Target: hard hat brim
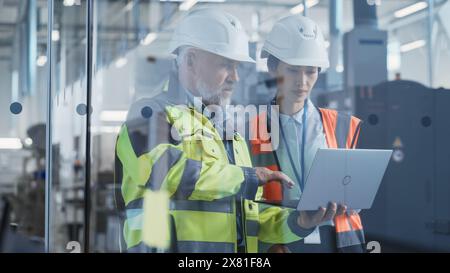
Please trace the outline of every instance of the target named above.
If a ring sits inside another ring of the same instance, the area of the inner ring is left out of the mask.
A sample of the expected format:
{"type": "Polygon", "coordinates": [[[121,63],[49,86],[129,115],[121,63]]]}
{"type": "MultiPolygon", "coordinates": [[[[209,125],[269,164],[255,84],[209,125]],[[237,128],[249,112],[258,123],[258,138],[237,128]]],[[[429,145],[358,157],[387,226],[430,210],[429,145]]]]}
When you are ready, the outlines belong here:
{"type": "Polygon", "coordinates": [[[218,54],[213,52],[213,53],[226,58],[229,59],[236,61],[242,62],[255,63],[257,62],[254,59],[249,56],[243,55],[230,55],[226,56],[221,54],[218,54]]]}
{"type": "Polygon", "coordinates": [[[306,66],[319,67],[322,69],[326,69],[330,67],[329,61],[318,60],[314,59],[294,58],[282,58],[276,55],[271,53],[266,50],[262,50],[260,54],[261,58],[268,58],[270,54],[271,55],[272,55],[278,59],[288,64],[288,65],[299,66],[306,66]]]}
{"type": "MultiPolygon", "coordinates": [[[[191,46],[198,49],[203,50],[216,55],[232,60],[241,62],[256,63],[256,61],[252,58],[250,56],[237,54],[222,54],[213,50],[208,49],[197,45],[191,44],[186,44],[187,46],[191,46]]],[[[177,51],[179,47],[173,48],[175,47],[171,47],[170,49],[169,47],[169,52],[173,55],[171,56],[175,56],[177,55],[177,51]]]]}

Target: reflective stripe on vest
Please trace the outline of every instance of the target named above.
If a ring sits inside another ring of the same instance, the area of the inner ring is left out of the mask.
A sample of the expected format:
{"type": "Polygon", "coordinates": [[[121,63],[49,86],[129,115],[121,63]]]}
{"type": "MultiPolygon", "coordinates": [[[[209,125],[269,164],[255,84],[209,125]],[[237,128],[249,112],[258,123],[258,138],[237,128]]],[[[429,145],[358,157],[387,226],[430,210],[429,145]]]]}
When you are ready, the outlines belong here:
{"type": "Polygon", "coordinates": [[[337,116],[336,128],[335,129],[335,135],[338,149],[339,148],[344,148],[346,147],[346,143],[350,122],[351,116],[339,114],[337,116]]]}
{"type": "Polygon", "coordinates": [[[195,189],[195,185],[200,176],[201,169],[202,165],[201,161],[187,159],[183,172],[180,183],[177,190],[174,194],[175,198],[182,199],[188,199],[191,195],[195,189]]]}
{"type": "Polygon", "coordinates": [[[180,150],[170,147],[169,147],[157,160],[152,167],[152,171],[148,180],[146,184],[146,187],[152,190],[160,190],[162,184],[166,176],[169,171],[177,162],[181,157],[182,153],[180,150]]]}
{"type": "MultiPolygon", "coordinates": [[[[192,228],[176,229],[178,241],[177,246],[179,251],[184,252],[235,252],[236,234],[228,227],[235,226],[234,202],[234,198],[223,198],[225,199],[213,201],[170,200],[170,206],[171,214],[174,216],[176,224],[185,227],[190,227],[192,228]],[[194,240],[200,242],[199,244],[193,244],[194,240]],[[189,241],[192,243],[187,243],[182,241],[189,241]]],[[[143,225],[143,197],[131,202],[127,205],[126,212],[125,228],[126,230],[125,235],[131,247],[141,241],[141,237],[140,233],[143,225]]],[[[253,221],[247,220],[246,222],[249,229],[247,230],[248,236],[254,236],[258,231],[258,223],[253,221]]]]}
{"type": "Polygon", "coordinates": [[[247,236],[252,236],[256,237],[258,236],[259,226],[259,222],[257,221],[247,220],[246,223],[247,236]]]}
{"type": "Polygon", "coordinates": [[[202,201],[180,200],[171,200],[170,206],[171,210],[194,211],[210,212],[227,213],[233,213],[233,207],[231,203],[235,201],[231,199],[226,200],[221,200],[210,202],[212,201],[202,201]]]}
{"type": "MultiPolygon", "coordinates": [[[[170,200],[170,209],[173,210],[201,211],[206,212],[232,213],[233,213],[232,208],[232,198],[227,198],[229,199],[224,199],[216,201],[208,201],[186,200],[170,200]]],[[[129,212],[136,211],[138,209],[142,209],[143,202],[144,198],[139,198],[131,202],[126,206],[127,216],[128,218],[129,212]]]]}
{"type": "Polygon", "coordinates": [[[334,222],[337,234],[337,247],[340,248],[363,244],[365,242],[363,230],[360,217],[358,214],[344,214],[346,215],[335,216],[334,222]]]}
{"type": "Polygon", "coordinates": [[[179,252],[184,253],[230,253],[235,252],[235,244],[233,243],[219,242],[212,242],[190,241],[178,241],[177,245],[178,249],[179,252]]]}

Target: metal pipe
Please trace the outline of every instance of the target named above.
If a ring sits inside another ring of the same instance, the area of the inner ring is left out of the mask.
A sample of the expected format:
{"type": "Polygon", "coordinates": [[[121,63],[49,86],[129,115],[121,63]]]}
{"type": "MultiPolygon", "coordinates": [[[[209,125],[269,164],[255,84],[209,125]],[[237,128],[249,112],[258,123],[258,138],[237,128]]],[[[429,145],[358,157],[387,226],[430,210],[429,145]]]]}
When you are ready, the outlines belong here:
{"type": "Polygon", "coordinates": [[[93,48],[93,0],[87,0],[87,8],[86,12],[87,16],[86,29],[86,78],[87,98],[86,103],[87,107],[86,114],[86,147],[85,176],[84,199],[84,252],[89,254],[90,238],[90,196],[91,180],[90,182],[91,164],[91,158],[90,151],[91,147],[90,143],[91,137],[90,127],[91,113],[91,102],[92,80],[93,48]]]}
{"type": "Polygon", "coordinates": [[[50,212],[51,204],[52,168],[52,137],[51,133],[52,117],[52,85],[52,32],[53,20],[54,4],[54,0],[47,0],[48,10],[48,21],[47,30],[48,34],[47,41],[47,111],[46,134],[46,164],[45,187],[45,251],[47,254],[50,250],[50,233],[51,217],[50,212]]]}
{"type": "Polygon", "coordinates": [[[329,41],[330,46],[329,49],[330,69],[326,71],[328,75],[327,80],[327,90],[333,91],[341,88],[341,79],[343,75],[337,72],[336,69],[337,65],[342,63],[342,40],[343,4],[342,0],[334,0],[330,2],[329,17],[329,26],[330,30],[329,41]]]}
{"type": "Polygon", "coordinates": [[[307,17],[307,9],[308,9],[307,5],[306,0],[303,0],[303,16],[307,17]]]}
{"type": "Polygon", "coordinates": [[[139,8],[140,6],[140,0],[133,0],[134,2],[132,12],[134,22],[133,22],[135,30],[134,33],[134,37],[137,42],[139,42],[140,37],[141,39],[140,34],[141,28],[139,27],[141,23],[141,17],[139,8]]]}
{"type": "Polygon", "coordinates": [[[36,64],[35,64],[37,56],[37,5],[36,0],[30,0],[27,7],[28,11],[27,25],[26,27],[27,39],[26,37],[27,43],[26,45],[27,51],[27,83],[26,89],[28,94],[34,94],[36,86],[36,64]]]}
{"type": "Polygon", "coordinates": [[[428,39],[427,47],[428,67],[428,77],[429,87],[432,88],[433,86],[433,71],[434,73],[433,64],[433,53],[432,55],[433,49],[433,39],[432,35],[434,20],[434,0],[428,0],[428,26],[427,41],[428,39]]]}

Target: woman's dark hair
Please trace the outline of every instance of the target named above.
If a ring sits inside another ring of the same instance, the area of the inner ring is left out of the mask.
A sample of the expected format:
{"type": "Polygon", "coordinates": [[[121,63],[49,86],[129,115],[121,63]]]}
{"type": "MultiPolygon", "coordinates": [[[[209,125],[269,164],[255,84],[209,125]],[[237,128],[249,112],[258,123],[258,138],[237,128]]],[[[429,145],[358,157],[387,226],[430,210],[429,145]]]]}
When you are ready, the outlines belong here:
{"type": "Polygon", "coordinates": [[[267,60],[267,64],[269,71],[276,71],[277,68],[279,63],[279,59],[278,59],[272,55],[270,53],[267,60]]]}

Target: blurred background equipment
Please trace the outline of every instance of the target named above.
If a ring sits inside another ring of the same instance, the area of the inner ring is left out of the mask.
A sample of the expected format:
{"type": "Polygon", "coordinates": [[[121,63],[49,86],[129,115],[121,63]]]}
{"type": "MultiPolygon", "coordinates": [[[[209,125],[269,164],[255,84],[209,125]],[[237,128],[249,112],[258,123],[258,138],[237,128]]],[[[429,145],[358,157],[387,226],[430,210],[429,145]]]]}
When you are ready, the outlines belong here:
{"type": "Polygon", "coordinates": [[[12,196],[12,205],[14,221],[17,225],[17,231],[25,235],[30,236],[44,237],[44,220],[45,216],[44,212],[45,196],[45,124],[38,124],[31,127],[27,130],[27,134],[30,140],[29,145],[24,147],[31,152],[30,156],[23,158],[22,169],[22,175],[18,178],[17,187],[17,195],[12,196]]]}
{"type": "MultiPolygon", "coordinates": [[[[450,144],[445,140],[450,130],[450,114],[447,109],[450,102],[450,90],[442,88],[434,89],[417,82],[401,80],[401,74],[396,72],[394,81],[388,81],[390,69],[398,69],[392,59],[390,48],[395,41],[396,31],[392,33],[379,29],[380,21],[376,13],[377,5],[366,5],[364,1],[354,0],[353,5],[355,27],[344,35],[344,85],[341,91],[325,92],[317,95],[317,106],[350,112],[364,121],[358,147],[370,149],[394,149],[393,156],[372,208],[361,213],[368,242],[374,240],[380,242],[383,252],[450,251],[450,172],[448,166],[450,162],[450,144]],[[390,34],[394,38],[389,41],[390,34]]],[[[420,11],[425,12],[427,5],[433,1],[416,3],[399,10],[394,15],[398,18],[406,17],[420,11]],[[419,3],[423,8],[418,8],[419,3]]],[[[404,44],[401,50],[403,54],[422,47],[422,45],[404,44]]],[[[450,10],[449,3],[434,1],[442,7],[441,13],[450,10]]],[[[426,76],[432,67],[432,60],[428,65],[424,64],[422,76],[426,76]]]]}
{"type": "Polygon", "coordinates": [[[10,219],[11,209],[9,201],[5,198],[0,198],[0,253],[39,253],[44,252],[43,238],[26,236],[17,232],[14,225],[10,225],[10,219]]]}
{"type": "MultiPolygon", "coordinates": [[[[361,213],[368,241],[373,240],[379,241],[384,252],[412,251],[416,252],[427,251],[450,251],[450,171],[448,167],[450,162],[450,144],[447,137],[450,132],[450,114],[448,106],[450,102],[450,89],[431,89],[412,81],[398,80],[379,84],[373,87],[365,86],[352,89],[355,100],[355,115],[364,120],[358,147],[372,149],[394,149],[394,154],[372,208],[361,213]]],[[[343,91],[321,96],[319,100],[322,107],[330,106],[345,107],[343,91]]]]}
{"type": "Polygon", "coordinates": [[[368,5],[365,1],[353,0],[354,28],[350,31],[345,33],[343,41],[344,75],[344,86],[348,87],[353,86],[371,86],[386,81],[388,77],[387,64],[387,54],[388,32],[379,28],[378,18],[376,13],[377,5],[368,5]]]}

